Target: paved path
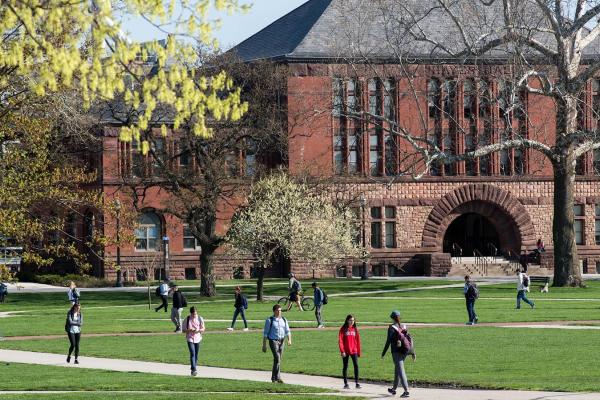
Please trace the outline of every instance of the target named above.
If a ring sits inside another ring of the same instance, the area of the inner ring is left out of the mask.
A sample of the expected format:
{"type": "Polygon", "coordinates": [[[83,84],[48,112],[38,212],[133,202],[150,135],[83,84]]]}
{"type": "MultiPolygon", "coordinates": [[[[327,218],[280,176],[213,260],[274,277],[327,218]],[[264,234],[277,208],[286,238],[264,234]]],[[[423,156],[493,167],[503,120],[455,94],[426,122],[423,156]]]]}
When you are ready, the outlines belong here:
{"type": "MultiPolygon", "coordinates": [[[[64,355],[8,350],[0,350],[0,360],[7,362],[24,363],[77,368],[85,368],[127,372],[136,372],[183,376],[189,376],[189,366],[185,365],[90,357],[80,357],[80,364],[76,366],[65,362],[64,355]]],[[[416,388],[411,388],[411,398],[427,400],[551,400],[600,400],[600,394],[592,393],[572,393],[529,391],[471,390],[416,388]]],[[[338,390],[345,394],[361,395],[372,398],[389,398],[384,384],[364,384],[361,390],[344,391],[341,387],[342,381],[338,378],[283,373],[282,378],[286,383],[328,389],[338,390]]],[[[270,382],[270,372],[209,367],[199,367],[197,376],[207,378],[238,379],[265,382],[270,382]]],[[[407,370],[410,376],[410,363],[407,370]]]]}

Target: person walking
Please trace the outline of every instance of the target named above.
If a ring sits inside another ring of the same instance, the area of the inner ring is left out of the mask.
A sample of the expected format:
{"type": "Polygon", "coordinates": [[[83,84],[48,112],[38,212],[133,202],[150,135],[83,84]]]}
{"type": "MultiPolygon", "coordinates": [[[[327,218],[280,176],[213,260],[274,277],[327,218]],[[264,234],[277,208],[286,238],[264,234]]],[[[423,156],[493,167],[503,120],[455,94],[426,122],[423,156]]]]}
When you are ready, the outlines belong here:
{"type": "Polygon", "coordinates": [[[184,307],[187,307],[187,301],[183,293],[178,290],[178,286],[174,285],[172,288],[172,302],[171,319],[175,326],[175,333],[182,333],[182,311],[184,307]]]}
{"type": "Polygon", "coordinates": [[[465,276],[464,294],[466,301],[466,307],[468,315],[469,320],[465,325],[473,325],[478,322],[478,318],[475,311],[475,302],[478,297],[478,290],[475,283],[472,282],[469,275],[465,276]]]}
{"type": "Polygon", "coordinates": [[[338,339],[339,348],[343,363],[343,369],[344,389],[350,389],[347,379],[347,373],[349,358],[352,359],[354,369],[355,387],[359,390],[361,387],[359,381],[359,372],[358,359],[361,354],[360,336],[357,328],[355,319],[353,315],[347,315],[347,316],[343,325],[339,330],[338,339]]]}
{"type": "Polygon", "coordinates": [[[273,315],[266,319],[263,332],[262,352],[267,352],[267,340],[273,356],[272,378],[271,378],[272,382],[283,383],[280,373],[281,360],[285,345],[285,338],[287,337],[288,346],[292,346],[291,332],[287,320],[282,315],[281,306],[277,304],[273,306],[273,315]]]}
{"type": "Polygon", "coordinates": [[[410,354],[415,361],[417,356],[412,348],[412,341],[409,349],[406,345],[409,336],[405,326],[401,325],[400,311],[392,311],[390,317],[394,323],[388,326],[387,339],[381,356],[384,357],[389,347],[390,349],[395,370],[393,387],[388,389],[389,394],[395,395],[399,383],[402,384],[404,391],[400,397],[405,398],[409,397],[408,382],[404,366],[404,359],[410,354]]]}
{"type": "Polygon", "coordinates": [[[526,268],[522,271],[517,271],[518,280],[517,285],[517,292],[516,309],[521,309],[521,300],[530,305],[533,310],[535,306],[534,302],[530,300],[526,297],[526,292],[529,292],[530,288],[529,287],[529,278],[526,273],[527,269],[526,268]]]}
{"type": "Polygon", "coordinates": [[[231,321],[231,326],[226,329],[229,331],[233,331],[236,320],[239,314],[242,318],[244,323],[244,331],[248,331],[248,326],[247,321],[245,315],[245,310],[247,309],[248,305],[246,297],[242,293],[240,285],[235,288],[235,299],[234,306],[235,310],[233,316],[232,323],[231,321]]]}
{"type": "Polygon", "coordinates": [[[80,293],[79,290],[76,285],[74,281],[70,281],[69,288],[67,293],[68,297],[68,299],[71,303],[72,306],[79,302],[80,297],[80,293]]]}
{"type": "Polygon", "coordinates": [[[4,303],[5,302],[5,298],[8,293],[8,287],[4,282],[0,282],[0,303],[4,303]]]}
{"type": "Polygon", "coordinates": [[[169,286],[168,281],[166,278],[160,285],[157,291],[161,299],[162,303],[161,305],[154,309],[157,313],[161,308],[164,308],[164,312],[168,312],[168,300],[169,286]]]}
{"type": "Polygon", "coordinates": [[[324,294],[323,290],[319,288],[317,282],[313,282],[312,287],[314,291],[313,293],[313,297],[315,308],[315,315],[317,322],[317,328],[324,328],[321,312],[324,304],[324,294]]]}
{"type": "Polygon", "coordinates": [[[205,330],[205,326],[203,318],[199,316],[195,307],[190,307],[190,315],[185,320],[183,324],[183,331],[186,335],[186,339],[190,357],[191,375],[196,377],[197,373],[198,358],[200,346],[200,342],[202,341],[202,334],[205,330]]]}
{"type": "Polygon", "coordinates": [[[66,320],[65,329],[66,333],[67,333],[70,345],[66,362],[70,364],[71,356],[74,351],[74,364],[79,364],[78,358],[79,354],[79,349],[81,333],[81,329],[83,322],[83,317],[81,311],[81,307],[79,303],[75,303],[68,312],[66,320]]]}
{"type": "Polygon", "coordinates": [[[302,289],[301,284],[295,277],[294,273],[290,273],[289,276],[290,277],[288,285],[289,297],[288,307],[287,307],[286,311],[290,310],[293,304],[297,304],[299,311],[304,311],[301,304],[300,299],[300,293],[302,289]]]}

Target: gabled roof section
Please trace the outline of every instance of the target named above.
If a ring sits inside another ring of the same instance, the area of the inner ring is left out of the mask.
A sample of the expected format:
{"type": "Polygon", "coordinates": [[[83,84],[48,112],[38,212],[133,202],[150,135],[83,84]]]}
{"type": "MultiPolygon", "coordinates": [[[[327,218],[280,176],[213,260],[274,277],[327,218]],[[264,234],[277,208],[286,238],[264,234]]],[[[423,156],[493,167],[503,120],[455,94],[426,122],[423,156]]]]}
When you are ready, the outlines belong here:
{"type": "Polygon", "coordinates": [[[286,58],[291,55],[298,46],[305,38],[333,0],[310,0],[281,18],[272,23],[260,31],[236,46],[231,50],[236,52],[244,61],[250,61],[262,59],[271,59],[286,58]]]}

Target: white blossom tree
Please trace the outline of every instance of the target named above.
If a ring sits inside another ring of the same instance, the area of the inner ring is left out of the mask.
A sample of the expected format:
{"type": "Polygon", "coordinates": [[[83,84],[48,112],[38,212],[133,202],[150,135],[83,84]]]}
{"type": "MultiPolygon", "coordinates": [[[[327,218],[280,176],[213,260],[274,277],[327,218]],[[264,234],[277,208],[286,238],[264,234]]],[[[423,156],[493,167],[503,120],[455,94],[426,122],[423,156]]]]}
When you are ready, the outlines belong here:
{"type": "Polygon", "coordinates": [[[361,252],[354,240],[357,229],[354,216],[348,209],[336,207],[324,194],[315,192],[309,185],[296,182],[285,173],[279,172],[260,180],[252,186],[247,207],[234,216],[227,238],[228,242],[239,250],[253,254],[259,264],[259,271],[257,285],[257,299],[262,301],[263,289],[264,271],[271,266],[275,255],[280,254],[291,259],[311,262],[322,266],[347,257],[357,257],[361,252]]]}

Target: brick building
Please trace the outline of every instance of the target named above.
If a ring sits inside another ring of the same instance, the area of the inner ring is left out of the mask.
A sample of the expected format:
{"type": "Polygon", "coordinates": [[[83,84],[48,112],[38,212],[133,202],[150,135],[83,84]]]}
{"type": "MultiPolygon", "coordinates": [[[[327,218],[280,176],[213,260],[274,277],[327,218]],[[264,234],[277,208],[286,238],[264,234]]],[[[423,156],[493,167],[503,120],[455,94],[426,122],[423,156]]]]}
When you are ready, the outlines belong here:
{"type": "MultiPolygon", "coordinates": [[[[419,43],[409,44],[411,60],[421,60],[409,65],[400,65],[386,41],[385,23],[376,17],[381,10],[360,9],[359,17],[352,17],[344,0],[311,0],[238,45],[234,50],[245,62],[267,59],[287,66],[287,104],[289,137],[288,166],[291,173],[308,173],[334,179],[334,184],[356,203],[357,213],[371,257],[367,266],[369,274],[376,276],[418,275],[445,275],[451,272],[465,272],[458,253],[465,258],[475,254],[508,258],[534,250],[538,239],[543,240],[547,249],[536,262],[539,273],[550,273],[553,264],[552,246],[553,183],[551,165],[532,149],[514,149],[498,152],[476,160],[444,165],[431,164],[422,178],[416,181],[403,172],[425,167],[410,157],[414,152],[408,143],[389,134],[385,124],[393,123],[430,138],[446,151],[459,154],[476,146],[518,136],[554,143],[554,105],[548,98],[522,92],[518,92],[518,107],[508,109],[505,96],[511,92],[510,79],[511,65],[501,53],[457,65],[437,55],[435,48],[419,43]],[[373,110],[386,118],[380,125],[350,117],[351,112],[360,108],[373,110]]],[[[153,205],[165,200],[159,190],[146,197],[148,212],[141,217],[135,248],[121,248],[124,268],[141,263],[149,257],[163,258],[163,252],[154,250],[162,235],[170,238],[170,264],[173,277],[197,277],[199,250],[182,223],[151,212],[153,205]]],[[[595,272],[600,269],[600,150],[585,155],[578,161],[574,210],[576,239],[584,271],[595,272]]],[[[120,171],[115,162],[131,149],[118,141],[117,127],[105,129],[102,163],[103,169],[102,186],[109,197],[118,192],[118,178],[105,171],[120,171]]],[[[214,271],[218,277],[250,276],[251,260],[229,260],[223,254],[214,271]]],[[[424,29],[451,44],[456,34],[451,23],[432,12],[423,22],[424,29]]],[[[360,274],[362,265],[358,262],[319,273],[324,276],[360,274]]],[[[272,275],[283,275],[290,269],[309,276],[313,271],[296,259],[279,268],[272,275]]],[[[582,99],[590,105],[600,99],[600,80],[589,83],[582,99]]],[[[589,106],[584,108],[580,124],[592,131],[597,123],[589,106]]],[[[108,248],[107,258],[115,257],[115,248],[108,248]]],[[[112,276],[111,270],[102,270],[103,275],[112,276]]]]}

